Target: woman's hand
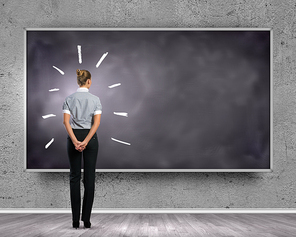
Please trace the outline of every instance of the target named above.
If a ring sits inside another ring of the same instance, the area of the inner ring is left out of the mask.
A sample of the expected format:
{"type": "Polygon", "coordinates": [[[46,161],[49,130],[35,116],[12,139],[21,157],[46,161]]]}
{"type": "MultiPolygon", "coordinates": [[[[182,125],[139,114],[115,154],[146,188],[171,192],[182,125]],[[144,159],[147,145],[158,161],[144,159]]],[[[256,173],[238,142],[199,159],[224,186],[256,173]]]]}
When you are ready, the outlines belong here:
{"type": "Polygon", "coordinates": [[[73,143],[75,147],[75,149],[79,151],[80,152],[81,152],[86,148],[82,148],[81,145],[82,142],[78,141],[74,141],[73,143]]]}
{"type": "Polygon", "coordinates": [[[79,146],[82,152],[84,149],[85,149],[88,144],[89,143],[84,140],[85,141],[81,142],[79,146]]]}
{"type": "Polygon", "coordinates": [[[88,143],[85,141],[81,142],[77,140],[78,141],[73,141],[73,143],[75,147],[75,149],[79,151],[80,152],[82,152],[86,147],[88,143]]]}

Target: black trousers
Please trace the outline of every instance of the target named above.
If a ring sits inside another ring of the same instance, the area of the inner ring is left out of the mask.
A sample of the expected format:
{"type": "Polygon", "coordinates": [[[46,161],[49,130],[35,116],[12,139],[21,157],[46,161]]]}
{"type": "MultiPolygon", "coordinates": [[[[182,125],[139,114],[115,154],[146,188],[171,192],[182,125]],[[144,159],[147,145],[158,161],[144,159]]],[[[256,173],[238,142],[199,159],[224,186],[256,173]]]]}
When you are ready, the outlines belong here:
{"type": "MultiPolygon", "coordinates": [[[[84,163],[84,170],[83,177],[84,191],[81,221],[90,221],[91,212],[94,198],[95,186],[95,175],[96,163],[99,145],[98,141],[97,134],[94,135],[89,142],[85,150],[82,152],[77,151],[69,136],[68,135],[67,142],[67,149],[70,165],[70,191],[72,214],[72,221],[79,221],[80,217],[81,199],[80,187],[81,173],[81,162],[82,156],[84,163]]],[[[89,129],[72,129],[78,141],[83,141],[89,132],[89,129]]]]}

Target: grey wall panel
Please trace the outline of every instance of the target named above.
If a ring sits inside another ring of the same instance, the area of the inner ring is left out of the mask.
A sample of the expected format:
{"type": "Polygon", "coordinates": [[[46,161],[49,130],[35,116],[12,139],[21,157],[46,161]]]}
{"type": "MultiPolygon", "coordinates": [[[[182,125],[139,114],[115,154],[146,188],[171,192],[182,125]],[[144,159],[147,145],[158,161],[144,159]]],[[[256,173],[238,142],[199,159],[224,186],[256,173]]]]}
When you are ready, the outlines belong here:
{"type": "Polygon", "coordinates": [[[226,1],[220,2],[202,1],[88,1],[41,1],[37,2],[27,1],[1,1],[0,6],[0,43],[1,80],[0,107],[1,128],[0,147],[1,162],[0,171],[0,208],[69,208],[69,184],[68,173],[24,173],[24,99],[24,28],[57,27],[210,27],[246,27],[273,28],[274,34],[273,108],[273,147],[274,165],[273,172],[252,174],[244,173],[98,173],[96,179],[96,196],[94,207],[99,208],[117,207],[124,208],[140,207],[145,208],[247,208],[251,207],[266,208],[295,208],[295,135],[295,65],[295,34],[294,1],[226,1]]]}

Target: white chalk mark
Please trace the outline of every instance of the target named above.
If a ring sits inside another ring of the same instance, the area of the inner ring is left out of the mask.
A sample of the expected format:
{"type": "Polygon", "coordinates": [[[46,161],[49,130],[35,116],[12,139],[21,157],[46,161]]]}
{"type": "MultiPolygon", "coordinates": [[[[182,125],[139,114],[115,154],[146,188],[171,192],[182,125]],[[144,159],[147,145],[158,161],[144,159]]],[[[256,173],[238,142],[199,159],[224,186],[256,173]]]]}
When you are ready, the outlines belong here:
{"type": "Polygon", "coordinates": [[[59,91],[59,89],[57,88],[53,88],[55,89],[50,89],[49,92],[59,91]]]}
{"type": "Polygon", "coordinates": [[[42,116],[43,119],[46,119],[50,117],[54,117],[57,116],[53,114],[50,114],[42,116]]]}
{"type": "Polygon", "coordinates": [[[127,145],[131,145],[131,144],[126,142],[115,139],[111,137],[111,141],[112,139],[113,141],[127,145]]]}
{"type": "Polygon", "coordinates": [[[77,45],[78,52],[79,64],[83,63],[82,62],[82,56],[81,49],[81,45],[77,45]]]}
{"type": "Polygon", "coordinates": [[[118,84],[114,84],[110,86],[108,86],[110,89],[121,85],[121,83],[116,83],[118,84]]]}
{"type": "Polygon", "coordinates": [[[115,115],[123,116],[128,117],[128,113],[124,112],[114,112],[115,115]]]}
{"type": "Polygon", "coordinates": [[[45,149],[46,149],[54,142],[54,138],[52,138],[50,142],[45,145],[45,149]]]}
{"type": "Polygon", "coordinates": [[[101,63],[107,55],[109,53],[107,52],[105,53],[104,53],[96,65],[96,69],[97,68],[99,67],[101,63]]]}
{"type": "Polygon", "coordinates": [[[65,74],[63,71],[55,66],[52,67],[58,71],[63,75],[65,74]]]}

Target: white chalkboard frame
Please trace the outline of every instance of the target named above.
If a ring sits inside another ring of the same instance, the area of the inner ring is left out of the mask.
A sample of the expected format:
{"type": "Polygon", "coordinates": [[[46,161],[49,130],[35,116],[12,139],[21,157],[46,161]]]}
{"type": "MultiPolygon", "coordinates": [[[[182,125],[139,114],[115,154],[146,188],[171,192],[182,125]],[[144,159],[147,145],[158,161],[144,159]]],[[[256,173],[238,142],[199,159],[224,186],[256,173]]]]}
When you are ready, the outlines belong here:
{"type": "Polygon", "coordinates": [[[266,169],[96,169],[96,172],[272,172],[273,168],[273,30],[269,28],[25,28],[24,31],[24,41],[25,45],[24,56],[24,91],[25,95],[24,108],[24,121],[25,131],[24,142],[25,146],[24,153],[24,170],[27,172],[69,172],[69,169],[29,169],[27,166],[27,103],[27,38],[26,36],[28,31],[34,30],[35,31],[78,31],[123,31],[127,30],[132,31],[165,31],[169,30],[184,31],[251,31],[270,31],[270,167],[266,169]]]}

